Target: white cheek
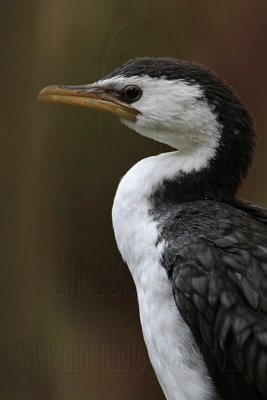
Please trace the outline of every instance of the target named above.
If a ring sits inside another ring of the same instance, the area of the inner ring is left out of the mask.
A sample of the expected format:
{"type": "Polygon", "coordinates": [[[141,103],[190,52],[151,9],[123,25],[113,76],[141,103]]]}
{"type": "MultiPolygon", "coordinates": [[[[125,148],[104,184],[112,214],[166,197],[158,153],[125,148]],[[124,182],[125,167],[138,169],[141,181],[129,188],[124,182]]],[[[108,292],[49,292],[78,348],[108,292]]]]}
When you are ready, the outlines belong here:
{"type": "Polygon", "coordinates": [[[196,84],[190,84],[182,80],[169,80],[162,78],[157,78],[133,76],[129,78],[121,77],[114,77],[101,82],[101,84],[114,84],[121,88],[130,84],[137,85],[142,89],[143,93],[142,97],[137,101],[132,104],[140,113],[135,122],[122,120],[123,123],[140,134],[171,146],[172,147],[180,150],[197,149],[206,147],[206,149],[212,158],[218,145],[221,135],[221,127],[216,118],[216,116],[209,106],[203,95],[203,92],[200,86],[196,84]]]}
{"type": "Polygon", "coordinates": [[[163,128],[175,131],[179,133],[186,131],[191,131],[195,128],[202,129],[208,126],[216,129],[218,124],[215,116],[210,109],[207,103],[204,99],[202,89],[197,85],[191,85],[182,81],[175,81],[158,79],[147,85],[143,95],[140,100],[134,103],[134,107],[142,113],[138,118],[139,125],[148,126],[158,128],[163,128]]]}

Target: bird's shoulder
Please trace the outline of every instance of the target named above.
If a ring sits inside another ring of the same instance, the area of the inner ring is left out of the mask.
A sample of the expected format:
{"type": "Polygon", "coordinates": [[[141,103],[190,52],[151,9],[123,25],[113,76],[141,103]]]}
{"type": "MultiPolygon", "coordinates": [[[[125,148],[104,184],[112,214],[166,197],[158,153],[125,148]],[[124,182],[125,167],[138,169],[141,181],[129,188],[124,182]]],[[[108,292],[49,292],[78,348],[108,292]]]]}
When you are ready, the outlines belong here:
{"type": "Polygon", "coordinates": [[[267,395],[267,217],[266,211],[248,203],[238,202],[230,204],[207,200],[176,205],[163,212],[159,222],[161,234],[160,238],[163,244],[162,263],[166,269],[173,286],[173,291],[176,304],[185,321],[189,325],[206,361],[212,376],[220,388],[221,395],[227,386],[226,382],[233,381],[231,386],[236,388],[237,392],[231,393],[229,398],[247,398],[246,396],[257,395],[259,399],[267,395]],[[234,380],[240,383],[235,385],[234,380]]]}
{"type": "Polygon", "coordinates": [[[212,242],[220,247],[226,247],[234,242],[242,246],[252,245],[251,239],[260,244],[267,245],[267,210],[256,206],[251,203],[240,201],[235,201],[231,203],[227,203],[211,200],[201,200],[197,201],[191,201],[179,204],[168,204],[167,208],[162,207],[157,217],[160,231],[163,238],[170,241],[180,239],[178,245],[182,245],[198,241],[202,239],[212,242]]]}

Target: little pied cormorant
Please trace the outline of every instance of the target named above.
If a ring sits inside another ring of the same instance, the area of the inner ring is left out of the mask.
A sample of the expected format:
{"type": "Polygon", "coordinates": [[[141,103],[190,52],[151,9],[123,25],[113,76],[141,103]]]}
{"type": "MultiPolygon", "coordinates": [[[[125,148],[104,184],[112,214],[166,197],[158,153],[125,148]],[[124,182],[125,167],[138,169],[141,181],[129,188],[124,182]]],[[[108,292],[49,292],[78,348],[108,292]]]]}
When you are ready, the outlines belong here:
{"type": "Polygon", "coordinates": [[[118,247],[132,274],[137,290],[143,333],[150,359],[167,400],[254,400],[267,399],[267,211],[236,198],[236,193],[251,164],[255,141],[252,117],[229,86],[211,71],[198,64],[169,58],[135,58],[93,84],[78,86],[48,86],[40,92],[40,99],[45,101],[74,104],[110,112],[119,116],[122,122],[142,135],[171,146],[177,150],[144,159],[133,166],[120,182],[115,198],[112,213],[114,230],[118,247]]]}

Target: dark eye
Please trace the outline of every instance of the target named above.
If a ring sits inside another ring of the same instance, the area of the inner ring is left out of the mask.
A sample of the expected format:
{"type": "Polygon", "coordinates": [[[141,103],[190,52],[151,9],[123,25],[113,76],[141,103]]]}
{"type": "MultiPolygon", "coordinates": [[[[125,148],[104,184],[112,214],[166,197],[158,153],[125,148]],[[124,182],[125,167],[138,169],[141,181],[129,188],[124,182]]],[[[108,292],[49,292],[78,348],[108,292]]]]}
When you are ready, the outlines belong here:
{"type": "Polygon", "coordinates": [[[133,85],[129,85],[125,87],[122,92],[122,100],[128,103],[132,103],[138,100],[139,100],[142,95],[142,90],[137,86],[133,85]]]}

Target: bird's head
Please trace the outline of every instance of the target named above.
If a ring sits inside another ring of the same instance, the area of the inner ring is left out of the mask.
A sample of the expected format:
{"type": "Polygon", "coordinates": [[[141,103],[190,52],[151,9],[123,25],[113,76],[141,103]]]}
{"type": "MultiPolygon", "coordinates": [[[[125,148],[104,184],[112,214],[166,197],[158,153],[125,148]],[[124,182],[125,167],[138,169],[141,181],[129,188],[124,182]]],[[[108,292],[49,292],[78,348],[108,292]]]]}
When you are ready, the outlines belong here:
{"type": "Polygon", "coordinates": [[[254,132],[252,119],[246,108],[232,91],[228,85],[209,70],[198,64],[170,58],[135,58],[124,64],[111,73],[93,84],[78,86],[50,86],[42,90],[39,99],[47,101],[73,104],[110,112],[118,116],[122,122],[142,135],[166,144],[180,151],[180,153],[195,160],[193,164],[195,169],[203,168],[209,164],[213,164],[222,169],[219,173],[228,173],[232,182],[232,189],[236,190],[241,180],[246,174],[252,158],[254,145],[254,132]]]}

